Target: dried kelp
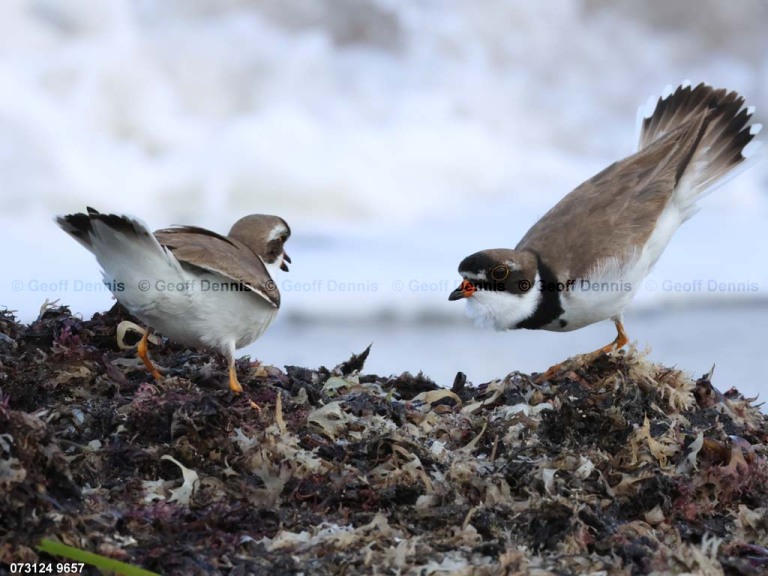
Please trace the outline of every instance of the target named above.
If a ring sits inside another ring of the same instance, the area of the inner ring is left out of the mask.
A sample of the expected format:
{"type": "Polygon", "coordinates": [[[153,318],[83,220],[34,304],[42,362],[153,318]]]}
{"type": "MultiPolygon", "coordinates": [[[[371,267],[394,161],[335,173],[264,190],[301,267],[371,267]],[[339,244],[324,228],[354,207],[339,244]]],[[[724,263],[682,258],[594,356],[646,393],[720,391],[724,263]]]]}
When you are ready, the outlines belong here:
{"type": "Polygon", "coordinates": [[[713,385],[711,373],[694,382],[682,372],[650,363],[635,350],[598,358],[577,357],[568,361],[553,380],[541,383],[520,372],[474,387],[460,374],[452,390],[440,389],[424,375],[384,377],[362,373],[370,348],[332,369],[278,368],[240,359],[237,368],[245,393],[235,397],[228,389],[223,360],[166,343],[152,347],[152,356],[168,377],[154,383],[132,351],[117,346],[116,327],[129,318],[120,307],[83,321],[63,307],[46,309],[31,326],[19,325],[9,312],[0,313],[0,556],[3,562],[39,559],[34,545],[45,537],[167,574],[333,574],[337,573],[440,574],[639,574],[677,572],[701,574],[762,574],[768,571],[768,480],[766,416],[734,389],[721,394],[713,385]]]}

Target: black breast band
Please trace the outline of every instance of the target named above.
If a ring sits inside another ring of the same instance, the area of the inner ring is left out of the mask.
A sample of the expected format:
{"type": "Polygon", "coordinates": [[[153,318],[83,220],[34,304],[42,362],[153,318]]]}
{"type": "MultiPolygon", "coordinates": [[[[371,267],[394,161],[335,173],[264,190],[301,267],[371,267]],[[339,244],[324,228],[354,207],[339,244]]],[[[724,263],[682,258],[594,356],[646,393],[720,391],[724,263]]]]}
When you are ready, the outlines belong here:
{"type": "Polygon", "coordinates": [[[560,293],[557,288],[558,284],[558,279],[549,267],[542,262],[538,254],[534,253],[536,257],[539,276],[539,285],[531,288],[533,290],[540,290],[542,296],[534,313],[528,318],[518,323],[515,327],[519,329],[539,329],[549,324],[561,316],[564,311],[561,305],[560,297],[560,293]]]}

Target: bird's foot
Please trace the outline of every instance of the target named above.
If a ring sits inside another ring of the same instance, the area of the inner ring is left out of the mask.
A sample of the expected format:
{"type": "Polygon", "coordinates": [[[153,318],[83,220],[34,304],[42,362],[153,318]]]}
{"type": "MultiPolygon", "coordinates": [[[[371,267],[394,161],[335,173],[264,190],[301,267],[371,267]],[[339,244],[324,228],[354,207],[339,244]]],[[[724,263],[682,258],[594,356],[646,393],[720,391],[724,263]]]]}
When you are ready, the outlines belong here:
{"type": "Polygon", "coordinates": [[[542,384],[547,381],[551,380],[561,372],[564,368],[565,362],[554,365],[550,367],[543,373],[538,375],[533,381],[536,384],[542,384]]]}
{"type": "Polygon", "coordinates": [[[154,365],[149,357],[148,348],[148,340],[151,330],[147,328],[137,346],[137,354],[143,362],[148,371],[152,374],[153,378],[158,381],[162,380],[163,376],[154,365]]]}
{"type": "MultiPolygon", "coordinates": [[[[590,364],[603,355],[619,350],[627,344],[629,340],[620,319],[614,319],[617,332],[616,338],[610,343],[590,353],[580,356],[584,360],[583,364],[590,364]]],[[[549,380],[551,380],[566,368],[567,361],[552,366],[545,372],[534,379],[534,384],[541,384],[549,380]]]]}
{"type": "Polygon", "coordinates": [[[238,394],[242,393],[243,389],[241,385],[238,380],[234,362],[231,362],[229,369],[229,385],[230,389],[233,393],[238,394]]]}

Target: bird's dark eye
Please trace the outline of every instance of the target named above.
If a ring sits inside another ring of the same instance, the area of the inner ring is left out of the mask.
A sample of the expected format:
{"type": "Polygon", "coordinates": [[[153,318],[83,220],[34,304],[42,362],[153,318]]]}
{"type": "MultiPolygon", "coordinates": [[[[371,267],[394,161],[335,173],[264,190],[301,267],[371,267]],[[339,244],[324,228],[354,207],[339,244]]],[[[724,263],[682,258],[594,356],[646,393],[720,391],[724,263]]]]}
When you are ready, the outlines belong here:
{"type": "Polygon", "coordinates": [[[493,280],[497,281],[501,281],[505,280],[508,276],[510,271],[508,267],[504,265],[498,265],[492,269],[490,275],[493,280]]]}

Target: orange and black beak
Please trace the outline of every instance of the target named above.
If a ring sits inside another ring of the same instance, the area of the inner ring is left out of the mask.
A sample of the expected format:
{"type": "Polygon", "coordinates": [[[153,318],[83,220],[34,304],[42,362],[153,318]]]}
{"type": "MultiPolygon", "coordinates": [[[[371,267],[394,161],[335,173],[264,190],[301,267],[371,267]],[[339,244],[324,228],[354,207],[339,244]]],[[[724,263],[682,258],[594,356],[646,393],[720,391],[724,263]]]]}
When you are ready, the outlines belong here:
{"type": "Polygon", "coordinates": [[[464,279],[460,286],[453,291],[449,296],[449,301],[453,301],[458,300],[464,298],[470,298],[477,289],[468,279],[464,279]]]}
{"type": "Polygon", "coordinates": [[[280,266],[280,269],[286,272],[290,271],[286,263],[290,263],[292,262],[290,258],[287,253],[283,252],[283,261],[280,266]]]}

